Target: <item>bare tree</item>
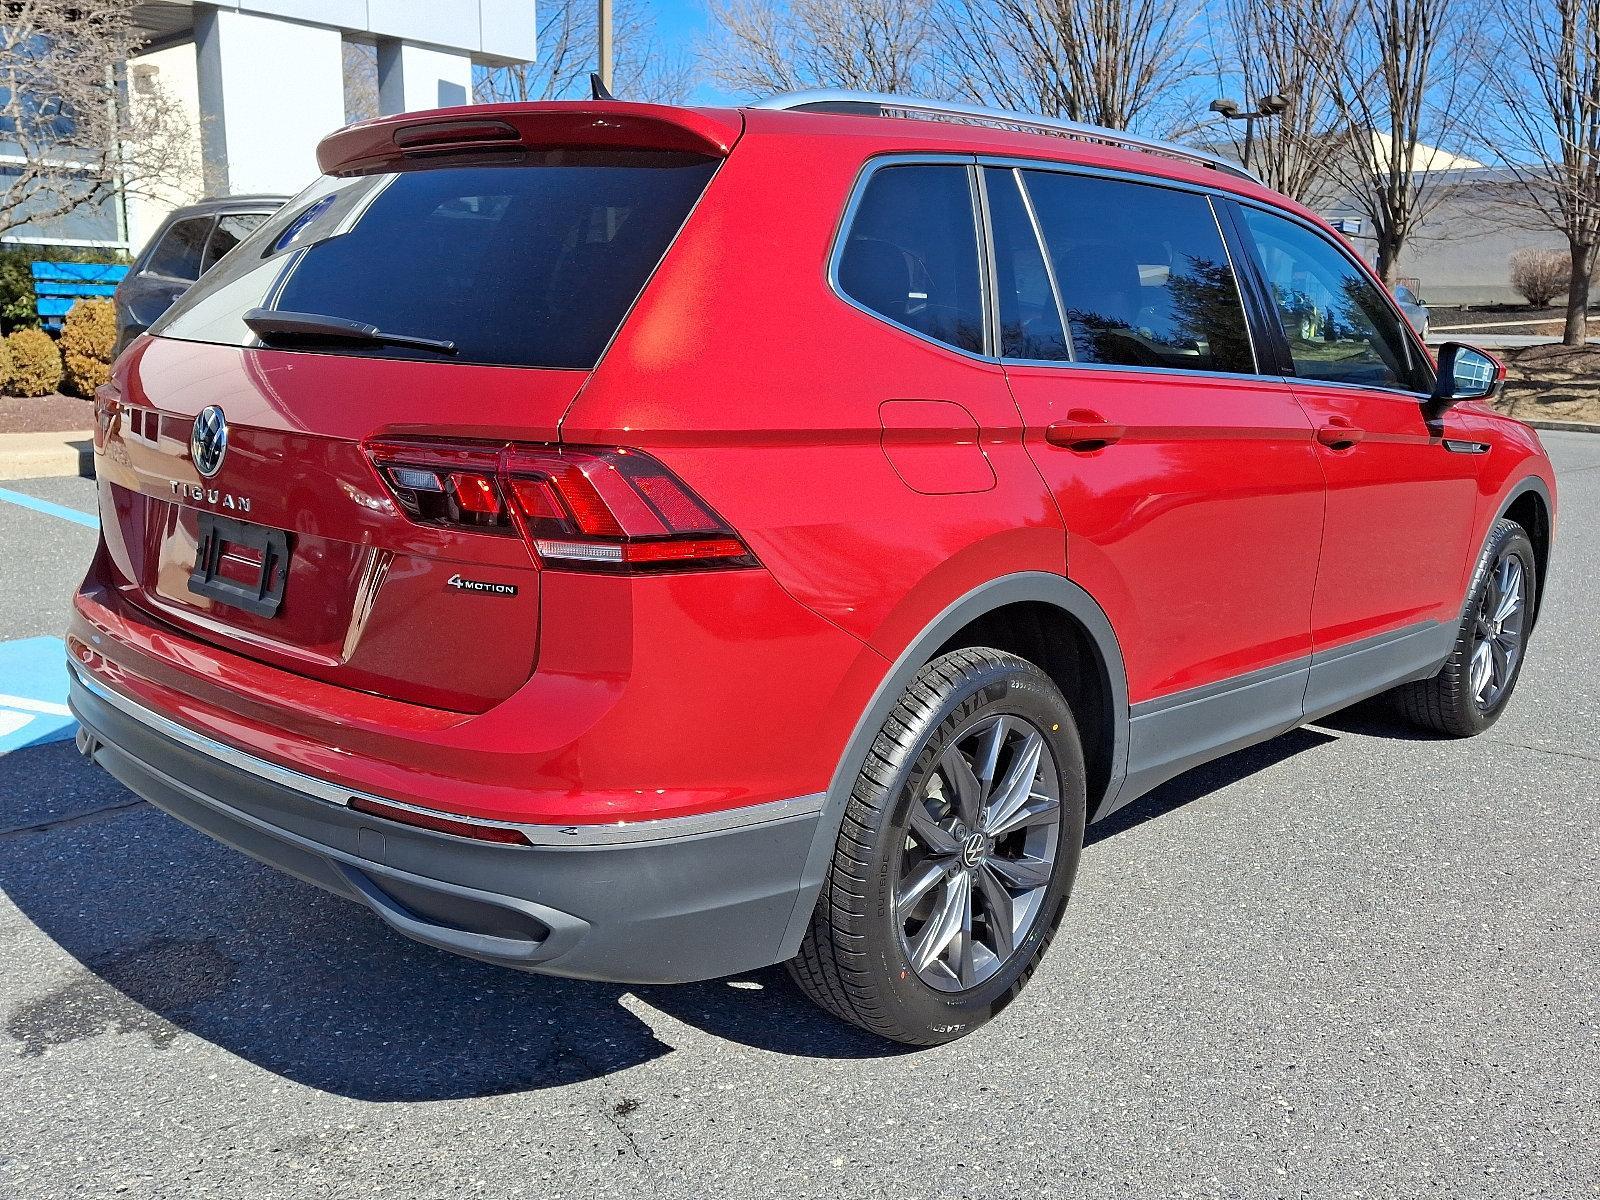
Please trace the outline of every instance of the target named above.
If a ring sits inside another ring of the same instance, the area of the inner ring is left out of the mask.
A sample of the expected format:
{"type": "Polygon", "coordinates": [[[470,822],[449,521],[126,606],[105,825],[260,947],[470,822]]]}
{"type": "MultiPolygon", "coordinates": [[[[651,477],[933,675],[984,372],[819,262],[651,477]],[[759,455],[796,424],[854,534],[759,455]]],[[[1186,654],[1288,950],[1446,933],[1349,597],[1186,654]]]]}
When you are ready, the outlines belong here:
{"type": "Polygon", "coordinates": [[[1305,52],[1328,89],[1339,130],[1326,155],[1329,171],[1370,225],[1376,245],[1375,268],[1388,285],[1396,282],[1398,259],[1407,240],[1459,180],[1451,169],[1473,164],[1440,148],[1460,143],[1476,132],[1481,91],[1462,67],[1476,24],[1463,18],[1454,0],[1352,0],[1352,24],[1318,24],[1305,30],[1305,52]]]}
{"type": "Polygon", "coordinates": [[[125,87],[125,62],[141,41],[133,22],[134,0],[8,0],[0,10],[0,128],[9,153],[22,160],[7,172],[6,188],[0,196],[0,234],[28,223],[43,224],[99,204],[120,185],[127,194],[150,195],[187,178],[194,170],[194,130],[176,100],[156,83],[133,105],[125,87]]]}
{"type": "MultiPolygon", "coordinates": [[[[1281,114],[1256,122],[1250,165],[1270,187],[1311,206],[1333,200],[1326,160],[1340,120],[1333,81],[1305,51],[1306,30],[1319,26],[1327,30],[1330,40],[1342,44],[1351,36],[1357,8],[1348,0],[1224,0],[1215,14],[1221,23],[1212,40],[1218,78],[1225,90],[1237,90],[1248,105],[1274,93],[1284,96],[1289,105],[1281,114]]],[[[1237,146],[1242,140],[1232,122],[1225,122],[1229,136],[1237,146]]]]}
{"type": "Polygon", "coordinates": [[[1200,70],[1193,25],[1201,6],[1181,0],[945,0],[938,22],[945,69],[951,89],[977,102],[1118,128],[1176,133],[1187,107],[1177,98],[1184,84],[1200,70]]]}
{"type": "Polygon", "coordinates": [[[1510,169],[1520,185],[1519,207],[1567,238],[1569,263],[1564,344],[1585,344],[1589,293],[1600,245],[1600,0],[1513,0],[1499,28],[1503,57],[1484,73],[1495,99],[1498,123],[1505,132],[1510,169]]]}
{"type": "MultiPolygon", "coordinates": [[[[538,7],[537,61],[492,70],[481,77],[475,90],[479,101],[531,101],[588,96],[590,73],[598,69],[598,7],[594,0],[556,0],[538,7]]],[[[693,88],[693,74],[686,56],[666,48],[657,36],[647,0],[617,0],[613,12],[613,35],[616,52],[613,91],[621,98],[666,103],[681,102],[693,88]]]]}
{"type": "Polygon", "coordinates": [[[839,87],[882,92],[923,91],[931,77],[933,41],[931,0],[755,0],[708,0],[710,33],[699,51],[708,75],[731,91],[750,97],[817,87],[839,87]]]}

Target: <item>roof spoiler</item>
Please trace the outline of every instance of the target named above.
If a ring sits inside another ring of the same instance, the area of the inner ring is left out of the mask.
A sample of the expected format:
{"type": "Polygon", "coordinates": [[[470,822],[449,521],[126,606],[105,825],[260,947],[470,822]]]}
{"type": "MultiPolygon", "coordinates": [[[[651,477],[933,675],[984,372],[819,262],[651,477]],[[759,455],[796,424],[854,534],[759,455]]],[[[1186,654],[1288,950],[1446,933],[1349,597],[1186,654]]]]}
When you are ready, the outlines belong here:
{"type": "Polygon", "coordinates": [[[329,134],[317,146],[318,165],[325,175],[345,176],[396,171],[445,156],[481,156],[503,151],[572,149],[589,150],[624,149],[666,150],[725,158],[742,131],[742,119],[736,112],[614,101],[552,101],[535,103],[480,105],[402,114],[358,123],[329,134]]]}

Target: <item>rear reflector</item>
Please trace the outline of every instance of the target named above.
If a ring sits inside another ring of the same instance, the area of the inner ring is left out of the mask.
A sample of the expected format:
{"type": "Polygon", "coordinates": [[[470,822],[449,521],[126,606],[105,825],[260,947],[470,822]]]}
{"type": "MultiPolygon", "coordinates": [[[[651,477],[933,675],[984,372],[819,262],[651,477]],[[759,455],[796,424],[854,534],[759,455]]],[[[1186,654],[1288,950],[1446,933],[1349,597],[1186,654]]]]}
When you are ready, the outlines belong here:
{"type": "Polygon", "coordinates": [[[625,449],[444,442],[418,439],[373,441],[366,446],[386,484],[410,518],[425,524],[509,536],[521,534],[542,562],[571,569],[620,573],[756,566],[756,560],[734,531],[665,466],[645,453],[625,449]]]}
{"type": "Polygon", "coordinates": [[[483,824],[467,820],[423,813],[363,797],[352,797],[348,804],[352,810],[382,819],[442,833],[484,841],[507,844],[531,845],[530,840],[519,830],[506,826],[483,824]]]}

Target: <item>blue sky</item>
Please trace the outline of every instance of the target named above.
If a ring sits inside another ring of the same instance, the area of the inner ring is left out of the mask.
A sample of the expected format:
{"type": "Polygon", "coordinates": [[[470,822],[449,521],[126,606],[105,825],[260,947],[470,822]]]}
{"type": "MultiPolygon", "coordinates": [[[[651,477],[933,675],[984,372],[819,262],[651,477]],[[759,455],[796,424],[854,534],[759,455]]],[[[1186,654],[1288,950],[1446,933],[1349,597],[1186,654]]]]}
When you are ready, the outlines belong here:
{"type": "MultiPolygon", "coordinates": [[[[706,28],[705,8],[699,0],[653,0],[649,6],[655,16],[657,34],[668,49],[690,52],[706,28]]],[[[714,85],[702,83],[690,97],[690,103],[715,104],[727,102],[730,98],[714,85]]]]}

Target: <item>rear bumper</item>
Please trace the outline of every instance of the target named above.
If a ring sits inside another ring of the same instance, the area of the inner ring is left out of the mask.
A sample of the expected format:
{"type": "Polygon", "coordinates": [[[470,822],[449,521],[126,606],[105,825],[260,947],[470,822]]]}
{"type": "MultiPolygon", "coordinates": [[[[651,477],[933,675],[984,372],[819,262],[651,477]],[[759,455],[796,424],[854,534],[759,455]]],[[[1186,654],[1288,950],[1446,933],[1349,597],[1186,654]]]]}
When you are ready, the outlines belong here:
{"type": "Polygon", "coordinates": [[[481,842],[376,819],[347,807],[350,794],[333,781],[299,774],[229,747],[138,704],[71,664],[70,705],[82,726],[78,744],[85,754],[141,797],[210,836],[286,872],[367,906],[396,931],[442,949],[518,969],[625,983],[687,982],[767,966],[790,956],[821,883],[805,871],[823,808],[820,794],[718,814],[603,826],[517,826],[536,844],[529,846],[481,842]]]}

